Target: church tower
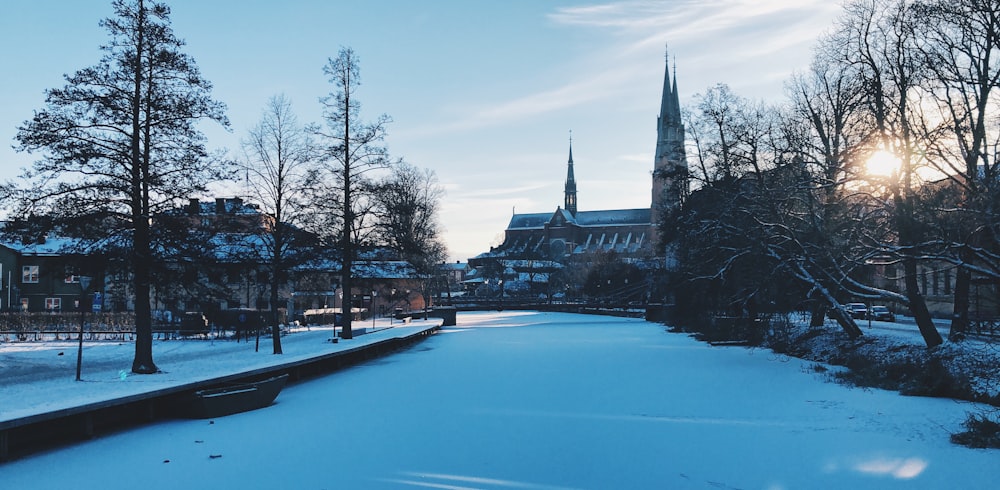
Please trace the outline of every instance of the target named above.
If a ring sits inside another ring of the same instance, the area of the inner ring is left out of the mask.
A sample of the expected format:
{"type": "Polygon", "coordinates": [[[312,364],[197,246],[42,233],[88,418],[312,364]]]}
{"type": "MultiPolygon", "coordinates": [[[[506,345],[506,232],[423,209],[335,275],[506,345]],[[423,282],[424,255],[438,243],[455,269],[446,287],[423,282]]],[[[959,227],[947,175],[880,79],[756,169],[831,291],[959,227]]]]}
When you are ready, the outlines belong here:
{"type": "Polygon", "coordinates": [[[688,172],[685,150],[685,129],[681,117],[675,66],[672,81],[668,55],[665,70],[660,112],[657,118],[657,139],[654,162],[652,193],[652,215],[654,224],[658,222],[658,217],[661,211],[679,206],[687,196],[689,189],[687,176],[688,172]]]}
{"type": "Polygon", "coordinates": [[[577,213],[577,190],[574,173],[574,165],[572,153],[572,136],[570,136],[568,167],[567,176],[564,189],[564,209],[575,217],[577,213]]]}

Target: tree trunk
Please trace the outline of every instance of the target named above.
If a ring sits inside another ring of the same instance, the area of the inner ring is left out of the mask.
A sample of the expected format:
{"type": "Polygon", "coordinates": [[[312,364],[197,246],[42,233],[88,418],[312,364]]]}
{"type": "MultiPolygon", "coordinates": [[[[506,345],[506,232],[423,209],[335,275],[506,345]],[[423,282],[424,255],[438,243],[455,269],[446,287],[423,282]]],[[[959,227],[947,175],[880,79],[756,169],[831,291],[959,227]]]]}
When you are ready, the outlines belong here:
{"type": "Polygon", "coordinates": [[[954,341],[961,340],[968,331],[969,325],[969,316],[971,284],[971,273],[967,270],[963,268],[958,268],[956,275],[956,281],[954,291],[954,308],[948,337],[950,341],[954,341]]]}
{"type": "Polygon", "coordinates": [[[826,315],[826,308],[821,304],[817,303],[812,309],[811,313],[809,327],[821,327],[825,323],[826,315]]]}
{"type": "MultiPolygon", "coordinates": [[[[344,272],[342,275],[342,289],[343,293],[342,304],[342,326],[341,337],[345,339],[349,339],[353,338],[352,329],[352,317],[353,297],[352,293],[353,283],[350,272],[344,272]]],[[[351,260],[344,259],[345,269],[350,266],[351,260]]]]}
{"type": "Polygon", "coordinates": [[[158,372],[158,367],[153,363],[150,294],[150,274],[151,266],[149,228],[148,222],[140,219],[136,222],[133,254],[134,268],[136,337],[135,352],[132,368],[132,373],[143,374],[150,374],[158,372]]]}
{"type": "MultiPolygon", "coordinates": [[[[352,273],[354,254],[353,230],[354,226],[352,183],[352,167],[351,128],[351,84],[350,80],[345,80],[343,111],[344,115],[343,142],[343,181],[344,188],[342,254],[343,254],[342,269],[343,293],[347,302],[347,307],[342,306],[342,330],[341,337],[345,339],[352,339],[353,281],[352,273]]],[[[354,75],[348,69],[347,77],[354,75]]]]}
{"type": "MultiPolygon", "coordinates": [[[[826,303],[831,306],[830,315],[841,327],[850,338],[855,339],[863,336],[863,332],[849,315],[845,312],[831,292],[822,284],[817,280],[800,264],[796,266],[797,274],[800,278],[813,286],[816,292],[822,299],[826,303]]],[[[822,313],[824,307],[821,302],[816,308],[822,313]]],[[[813,321],[815,323],[817,316],[814,312],[813,321]]],[[[822,321],[817,325],[812,326],[822,326],[822,321]]]]}
{"type": "Polygon", "coordinates": [[[863,333],[860,328],[851,316],[844,311],[843,308],[838,306],[830,310],[830,315],[841,327],[849,336],[852,339],[856,339],[862,337],[863,333]]]}
{"type": "Polygon", "coordinates": [[[273,354],[283,354],[282,350],[280,334],[280,328],[278,320],[278,315],[279,287],[280,281],[278,272],[279,264],[273,263],[269,302],[270,300],[270,310],[271,330],[273,350],[273,354]]]}
{"type": "MultiPolygon", "coordinates": [[[[955,293],[954,300],[955,306],[951,318],[951,328],[948,332],[948,340],[953,342],[962,339],[969,330],[969,317],[970,295],[972,283],[972,273],[967,269],[960,266],[955,274],[955,293]]],[[[960,254],[963,260],[971,260],[966,256],[967,254],[964,249],[960,254]]]]}
{"type": "MultiPolygon", "coordinates": [[[[135,296],[136,341],[132,372],[139,374],[151,374],[159,371],[153,360],[152,345],[150,291],[152,259],[151,254],[148,190],[149,146],[148,136],[144,150],[140,135],[143,130],[141,122],[143,106],[143,57],[146,51],[145,40],[145,17],[143,0],[139,0],[138,7],[140,12],[137,18],[135,64],[131,108],[132,116],[131,147],[132,181],[131,186],[132,216],[134,231],[132,252],[135,296]]],[[[148,135],[148,124],[145,129],[148,135]]]]}
{"type": "Polygon", "coordinates": [[[928,348],[934,347],[943,343],[943,339],[934,325],[924,298],[919,290],[917,278],[917,263],[915,258],[911,257],[906,257],[903,262],[904,266],[906,293],[909,308],[914,317],[920,332],[928,348]]]}

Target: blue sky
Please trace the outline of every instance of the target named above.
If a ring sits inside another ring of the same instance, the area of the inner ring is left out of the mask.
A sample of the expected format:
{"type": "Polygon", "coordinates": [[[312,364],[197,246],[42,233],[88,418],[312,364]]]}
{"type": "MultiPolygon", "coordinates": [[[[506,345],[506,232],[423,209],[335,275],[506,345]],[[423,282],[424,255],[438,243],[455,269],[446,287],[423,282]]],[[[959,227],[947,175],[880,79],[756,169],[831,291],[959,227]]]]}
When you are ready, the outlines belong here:
{"type": "MultiPolygon", "coordinates": [[[[793,71],[806,69],[817,37],[832,25],[841,8],[828,0],[738,0],[580,1],[485,0],[447,1],[171,0],[173,27],[214,87],[214,97],[228,105],[232,132],[206,126],[210,147],[238,151],[240,138],[259,120],[265,101],[274,94],[286,93],[301,121],[320,121],[319,98],[331,90],[321,68],[343,45],[353,48],[360,57],[362,82],[359,92],[363,117],[370,120],[383,113],[392,117],[387,144],[392,154],[420,167],[433,169],[446,190],[441,217],[452,260],[465,260],[499,243],[512,212],[550,212],[560,205],[571,129],[580,210],[641,208],[650,206],[650,182],[666,45],[677,68],[682,105],[716,83],[728,83],[740,96],[782,100],[784,82],[793,71]]],[[[15,179],[35,157],[12,150],[17,126],[43,106],[45,89],[64,85],[62,75],[96,63],[107,36],[97,22],[111,14],[111,0],[0,0],[0,139],[0,180],[15,179]]],[[[240,194],[238,184],[219,189],[218,195],[240,194]]]]}

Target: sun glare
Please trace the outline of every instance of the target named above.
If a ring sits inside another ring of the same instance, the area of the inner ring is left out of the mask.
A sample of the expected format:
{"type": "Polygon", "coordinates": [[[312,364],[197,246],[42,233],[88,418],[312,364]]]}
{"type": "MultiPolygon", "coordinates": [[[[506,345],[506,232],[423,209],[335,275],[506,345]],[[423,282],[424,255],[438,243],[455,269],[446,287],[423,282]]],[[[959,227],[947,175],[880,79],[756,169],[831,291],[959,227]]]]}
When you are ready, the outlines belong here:
{"type": "Polygon", "coordinates": [[[876,150],[867,161],[866,166],[867,174],[879,176],[889,176],[894,172],[898,170],[901,164],[900,159],[890,152],[885,150],[876,150]]]}

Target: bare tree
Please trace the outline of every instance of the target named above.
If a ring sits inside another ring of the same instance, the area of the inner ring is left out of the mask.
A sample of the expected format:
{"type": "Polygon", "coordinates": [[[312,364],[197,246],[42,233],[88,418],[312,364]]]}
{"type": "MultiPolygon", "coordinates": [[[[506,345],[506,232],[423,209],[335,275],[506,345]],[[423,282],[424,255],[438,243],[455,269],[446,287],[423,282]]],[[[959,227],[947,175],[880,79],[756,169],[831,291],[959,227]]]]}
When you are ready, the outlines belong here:
{"type": "Polygon", "coordinates": [[[918,265],[923,237],[918,220],[918,194],[915,189],[919,179],[918,168],[926,163],[924,149],[934,144],[925,139],[931,135],[921,130],[925,127],[919,94],[925,67],[916,59],[914,18],[906,0],[856,0],[849,3],[836,33],[829,41],[843,45],[841,64],[857,69],[863,83],[863,91],[875,132],[875,138],[870,143],[871,151],[879,150],[891,152],[900,159],[900,169],[891,176],[887,185],[891,193],[891,209],[894,215],[896,228],[896,244],[882,243],[878,247],[897,256],[902,267],[905,292],[908,306],[928,347],[933,347],[944,342],[933,323],[918,281],[918,265]]]}
{"type": "Polygon", "coordinates": [[[269,99],[258,124],[251,129],[242,143],[244,158],[240,165],[245,173],[249,191],[261,206],[265,217],[261,232],[270,271],[269,292],[273,353],[282,354],[277,314],[280,287],[287,282],[289,269],[295,257],[294,247],[297,239],[303,236],[300,228],[312,210],[308,199],[318,179],[318,170],[314,164],[314,148],[309,134],[300,123],[292,110],[291,101],[282,94],[269,99]]]}
{"type": "Polygon", "coordinates": [[[955,201],[941,208],[952,235],[943,237],[955,252],[950,260],[957,266],[950,337],[955,338],[968,330],[969,321],[970,288],[973,272],[986,277],[1000,278],[1000,258],[991,245],[998,243],[1000,210],[995,196],[1000,195],[1000,168],[996,167],[995,157],[1000,151],[1000,134],[992,122],[1000,108],[995,93],[1000,81],[1000,5],[993,1],[977,0],[929,0],[916,3],[913,10],[922,36],[917,36],[917,48],[929,73],[927,87],[940,108],[941,131],[949,135],[949,140],[929,151],[933,156],[931,163],[948,177],[961,194],[955,201]]]}
{"type": "Polygon", "coordinates": [[[429,303],[431,281],[443,272],[440,266],[446,255],[446,246],[441,242],[438,210],[444,190],[438,183],[435,173],[430,170],[421,170],[409,164],[398,164],[392,172],[377,184],[373,195],[378,225],[379,241],[397,252],[416,269],[423,279],[424,305],[429,303]]]}
{"type": "Polygon", "coordinates": [[[740,162],[737,156],[737,135],[742,132],[736,111],[749,103],[731,91],[728,85],[718,84],[702,94],[696,95],[696,108],[689,113],[688,127],[690,127],[697,143],[695,155],[702,180],[706,183],[734,178],[741,174],[740,162]]]}
{"type": "Polygon", "coordinates": [[[749,317],[757,304],[788,301],[803,292],[794,287],[774,288],[773,284],[793,284],[785,262],[795,262],[789,243],[788,217],[795,209],[794,193],[800,188],[790,181],[789,163],[780,126],[782,122],[777,108],[740,97],[724,85],[716,85],[704,95],[697,96],[694,110],[689,111],[688,127],[697,133],[696,145],[689,154],[698,162],[696,174],[702,178],[701,187],[692,193],[680,209],[665,214],[661,229],[665,238],[673,240],[685,282],[675,292],[679,303],[696,304],[694,311],[707,309],[749,317]]]}
{"type": "Polygon", "coordinates": [[[197,123],[205,118],[228,126],[223,105],[210,98],[211,83],[202,78],[193,60],[181,51],[184,42],[175,37],[170,26],[170,9],[163,3],[141,0],[114,0],[115,16],[101,21],[112,39],[101,48],[104,54],[98,64],[67,76],[65,87],[46,91],[46,106],[17,129],[18,151],[45,152],[25,177],[34,184],[23,210],[42,210],[65,222],[87,218],[103,232],[117,234],[131,243],[130,271],[134,287],[137,337],[132,372],[151,373],[159,371],[152,358],[150,291],[153,251],[150,228],[152,216],[205,189],[205,183],[221,178],[225,167],[209,160],[197,123]]]}
{"type": "Polygon", "coordinates": [[[380,241],[390,248],[397,251],[422,274],[429,274],[437,268],[445,253],[445,247],[440,240],[440,230],[438,210],[444,191],[437,181],[435,173],[430,170],[421,170],[409,164],[403,164],[394,168],[392,173],[380,181],[376,188],[375,197],[380,241]]]}
{"type": "MultiPolygon", "coordinates": [[[[864,216],[850,177],[856,173],[861,151],[860,143],[867,140],[870,133],[859,79],[856,73],[830,62],[830,58],[839,59],[841,53],[819,51],[808,71],[793,77],[786,86],[792,103],[784,117],[783,130],[787,144],[785,149],[800,168],[799,174],[796,212],[788,214],[783,231],[787,236],[785,262],[792,275],[813,287],[812,296],[820,299],[819,306],[813,310],[812,325],[821,325],[827,308],[850,336],[861,336],[861,331],[840,304],[845,294],[875,296],[888,295],[898,300],[900,295],[884,290],[861,290],[844,283],[866,262],[858,257],[858,248],[854,241],[845,238],[862,234],[864,228],[879,229],[867,219],[857,219],[864,216]]],[[[826,49],[835,49],[843,46],[827,44],[826,49]]]]}
{"type": "Polygon", "coordinates": [[[363,192],[368,184],[365,174],[374,170],[386,168],[390,165],[387,151],[383,144],[387,126],[391,121],[387,115],[381,115],[372,123],[362,122],[360,118],[360,104],[355,96],[360,83],[359,59],[351,48],[342,48],[335,59],[329,59],[324,71],[335,91],[321,100],[324,107],[325,129],[315,128],[314,132],[321,138],[325,148],[326,165],[337,183],[341,192],[339,220],[342,224],[339,241],[341,246],[342,262],[342,284],[345,304],[344,308],[342,337],[348,339],[353,338],[351,310],[354,281],[352,269],[361,237],[358,233],[365,227],[364,221],[371,207],[363,192]]]}

